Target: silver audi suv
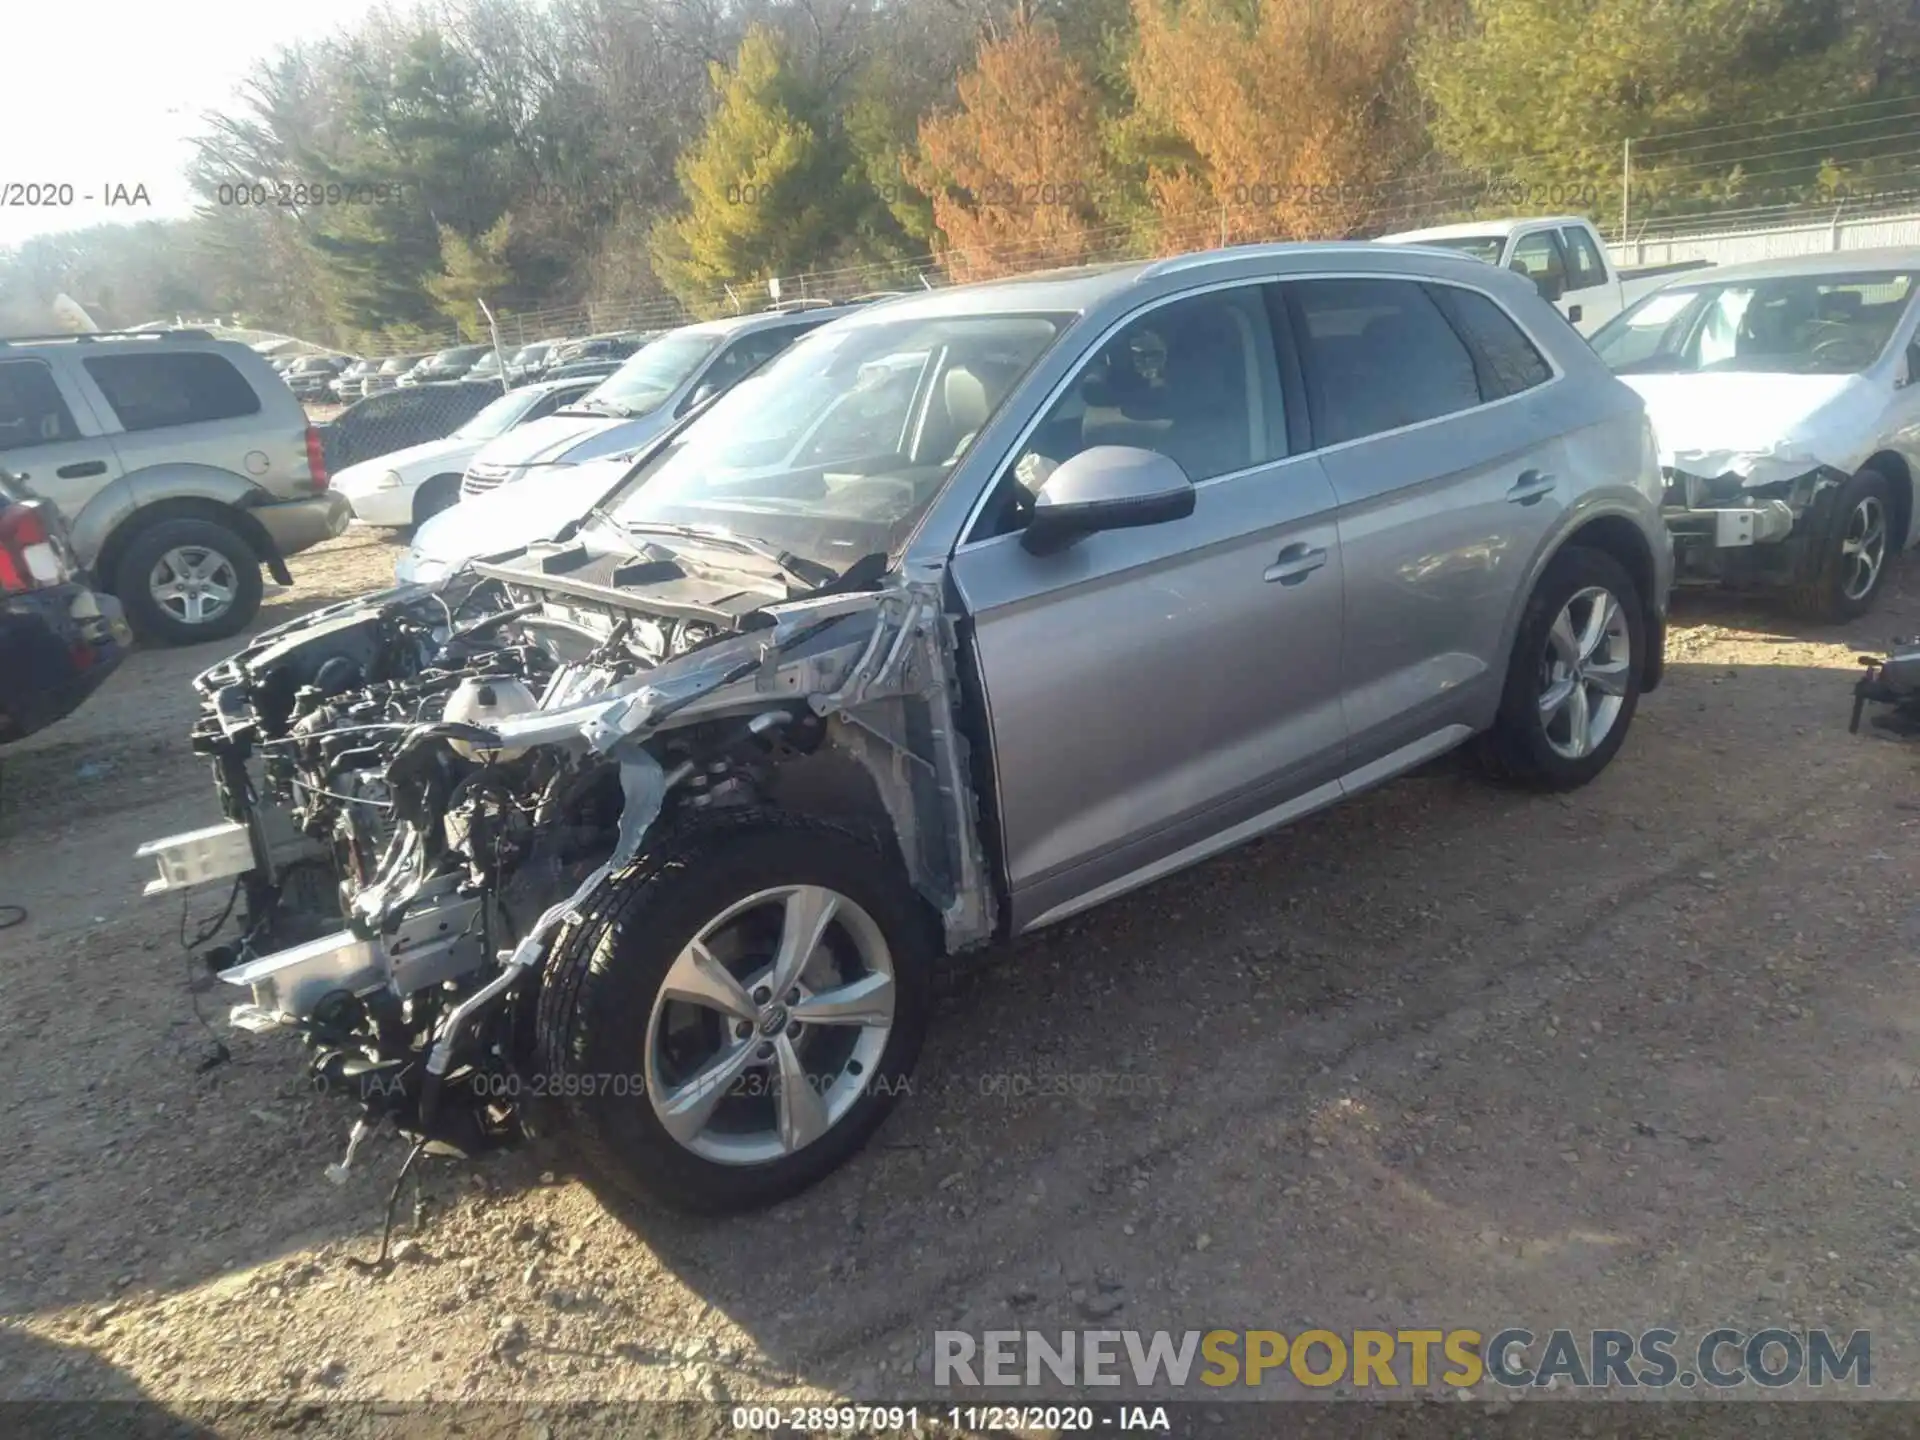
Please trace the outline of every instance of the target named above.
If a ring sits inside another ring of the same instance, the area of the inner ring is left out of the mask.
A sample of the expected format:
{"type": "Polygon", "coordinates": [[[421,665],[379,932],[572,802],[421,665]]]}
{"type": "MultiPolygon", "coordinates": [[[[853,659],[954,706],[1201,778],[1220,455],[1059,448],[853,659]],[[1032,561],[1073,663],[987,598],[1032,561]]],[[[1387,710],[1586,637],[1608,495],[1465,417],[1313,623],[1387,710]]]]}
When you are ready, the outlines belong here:
{"type": "Polygon", "coordinates": [[[154,843],[161,888],[239,878],[247,939],[226,962],[240,1024],[304,1032],[320,1078],[417,1139],[467,1148],[551,1121],[617,1186],[694,1210],[736,1209],[789,1195],[848,1158],[907,1087],[937,974],[963,953],[1047,925],[1384,781],[1469,740],[1503,778],[1558,790],[1591,781],[1621,749],[1639,697],[1660,680],[1671,559],[1655,442],[1639,400],[1523,278],[1444,251],[1351,244],[1250,248],[900,297],[821,326],[624,463],[515,487],[546,497],[507,551],[285,626],[206,674],[196,744],[215,761],[228,824],[154,843]],[[330,888],[285,883],[293,865],[330,866],[345,908],[317,913],[330,888]]]}

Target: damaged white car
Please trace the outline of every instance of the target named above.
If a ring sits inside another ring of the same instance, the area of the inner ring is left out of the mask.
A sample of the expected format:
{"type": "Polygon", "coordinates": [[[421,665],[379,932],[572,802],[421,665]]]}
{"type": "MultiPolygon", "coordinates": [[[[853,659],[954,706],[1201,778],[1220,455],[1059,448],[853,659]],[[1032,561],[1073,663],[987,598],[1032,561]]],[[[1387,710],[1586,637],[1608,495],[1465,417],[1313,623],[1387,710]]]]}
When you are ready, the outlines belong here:
{"type": "Polygon", "coordinates": [[[243,900],[239,935],[208,958],[245,995],[235,1022],[303,1033],[317,1078],[361,1104],[359,1128],[389,1120],[421,1143],[467,1152],[549,1124],[565,1126],[598,1172],[627,1193],[709,1213],[769,1203],[819,1179],[859,1146],[906,1087],[937,978],[967,952],[1072,914],[1398,774],[1476,735],[1503,774],[1563,789],[1596,776],[1620,749],[1640,693],[1659,681],[1669,563],[1651,435],[1638,401],[1520,278],[1460,257],[1356,245],[1258,248],[925,294],[877,306],[817,331],[671,434],[555,538],[285,624],[203,675],[195,746],[213,762],[226,823],[151,843],[159,891],[225,881],[243,900]]]}
{"type": "Polygon", "coordinates": [[[1593,346],[1612,370],[1644,397],[1659,440],[1679,580],[1784,588],[1798,608],[1814,618],[1845,621],[1869,610],[1885,581],[1892,561],[1913,539],[1915,483],[1920,471],[1920,349],[1915,340],[1920,249],[1889,249],[1814,255],[1725,267],[1649,295],[1595,334],[1593,346]]]}

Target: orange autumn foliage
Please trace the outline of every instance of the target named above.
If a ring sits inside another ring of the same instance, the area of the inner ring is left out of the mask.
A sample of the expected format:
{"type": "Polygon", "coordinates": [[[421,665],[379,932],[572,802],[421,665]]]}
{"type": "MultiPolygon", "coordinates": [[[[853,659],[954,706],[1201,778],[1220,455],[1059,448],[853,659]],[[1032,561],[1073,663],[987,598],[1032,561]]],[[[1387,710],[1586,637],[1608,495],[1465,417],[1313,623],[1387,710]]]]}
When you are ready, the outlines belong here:
{"type": "Polygon", "coordinates": [[[941,259],[956,280],[974,280],[1085,261],[1098,255],[1103,236],[1098,202],[1110,181],[1100,139],[1096,93],[1080,66],[1063,50],[1055,30],[1021,13],[1003,36],[982,43],[973,69],[958,80],[959,108],[925,117],[919,125],[919,154],[903,157],[903,171],[910,183],[931,196],[941,259]]]}
{"type": "Polygon", "coordinates": [[[1415,27],[1418,0],[1257,0],[1253,15],[1244,0],[1133,0],[1139,40],[1129,68],[1143,117],[1173,135],[1194,159],[1186,166],[1150,169],[1148,184],[1162,253],[1243,241],[1327,238],[1350,234],[1380,203],[1416,135],[1408,54],[1415,27]]]}

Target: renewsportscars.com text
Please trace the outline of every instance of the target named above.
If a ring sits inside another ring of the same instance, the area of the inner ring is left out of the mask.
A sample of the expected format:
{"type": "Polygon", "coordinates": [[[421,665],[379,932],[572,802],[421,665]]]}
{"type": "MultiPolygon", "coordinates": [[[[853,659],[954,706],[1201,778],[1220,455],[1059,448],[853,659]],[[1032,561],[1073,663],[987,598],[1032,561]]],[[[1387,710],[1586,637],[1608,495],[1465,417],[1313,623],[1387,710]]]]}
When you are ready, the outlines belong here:
{"type": "Polygon", "coordinates": [[[1485,1382],[1508,1388],[1601,1388],[1870,1387],[1871,1333],[1719,1326],[1687,1339],[1675,1328],[1628,1330],[1424,1329],[1283,1332],[1274,1330],[1146,1331],[1128,1330],[935,1332],[933,1353],[935,1385],[970,1387],[1253,1387],[1290,1378],[1307,1387],[1470,1389],[1485,1382]]]}

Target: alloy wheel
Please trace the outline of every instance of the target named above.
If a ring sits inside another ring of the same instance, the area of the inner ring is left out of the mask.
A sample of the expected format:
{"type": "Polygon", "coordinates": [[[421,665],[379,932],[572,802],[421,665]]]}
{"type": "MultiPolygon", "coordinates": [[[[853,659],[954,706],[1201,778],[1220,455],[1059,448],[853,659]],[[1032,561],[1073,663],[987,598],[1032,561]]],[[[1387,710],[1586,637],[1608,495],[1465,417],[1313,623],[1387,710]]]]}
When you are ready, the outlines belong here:
{"type": "Polygon", "coordinates": [[[734,1165],[763,1164],[793,1153],[819,1140],[852,1110],[877,1071],[895,1020],[894,960],[879,925],[853,900],[824,886],[798,885],[764,890],[739,901],[707,923],[677,956],[654,999],[645,1041],[646,1087],[656,1118],[678,1144],[709,1161],[734,1165]]]}
{"type": "Polygon", "coordinates": [[[1849,516],[1841,544],[1842,590],[1848,600],[1858,602],[1870,594],[1879,576],[1885,558],[1887,534],[1885,509],[1878,495],[1868,495],[1861,498],[1849,516]]]}
{"type": "Polygon", "coordinates": [[[1579,760],[1593,753],[1611,732],[1623,708],[1631,675],[1631,641],[1626,614],[1618,599],[1607,588],[1596,586],[1579,590],[1568,601],[1550,629],[1542,660],[1538,710],[1549,746],[1564,759],[1579,760]]]}
{"type": "Polygon", "coordinates": [[[232,561],[216,550],[200,546],[178,546],[163,553],[156,562],[149,576],[149,592],[160,608],[185,625],[210,624],[226,613],[235,601],[240,581],[232,561]]]}

